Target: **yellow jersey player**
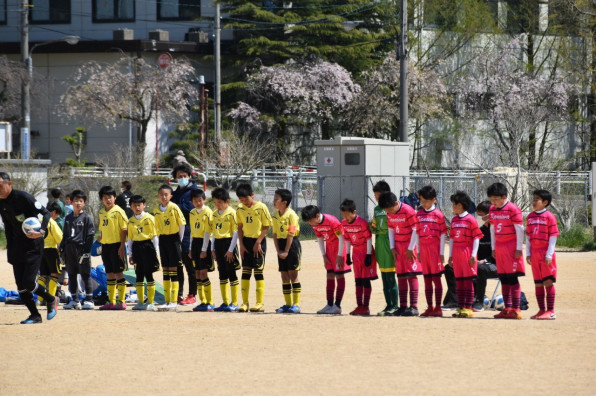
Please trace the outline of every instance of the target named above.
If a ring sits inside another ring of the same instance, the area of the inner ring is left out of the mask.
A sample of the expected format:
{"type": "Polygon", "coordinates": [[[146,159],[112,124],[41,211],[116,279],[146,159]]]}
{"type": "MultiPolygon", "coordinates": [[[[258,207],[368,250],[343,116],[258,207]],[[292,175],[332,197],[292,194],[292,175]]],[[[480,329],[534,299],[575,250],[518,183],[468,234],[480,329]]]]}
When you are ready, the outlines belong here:
{"type": "Polygon", "coordinates": [[[216,209],[213,213],[213,245],[212,256],[216,259],[219,275],[221,292],[223,301],[221,305],[213,310],[217,312],[238,312],[238,294],[239,284],[236,272],[240,267],[236,246],[238,238],[238,227],[236,221],[236,211],[229,206],[230,197],[228,191],[222,188],[217,188],[212,191],[213,201],[216,209]],[[228,281],[231,289],[231,300],[228,296],[228,281]]]}
{"type": "Polygon", "coordinates": [[[300,305],[301,285],[297,275],[301,265],[301,246],[298,236],[300,232],[299,219],[296,213],[289,206],[292,199],[292,195],[290,191],[286,189],[279,189],[275,191],[274,200],[274,206],[277,210],[272,217],[273,231],[273,239],[278,257],[279,270],[282,278],[282,288],[285,301],[284,305],[276,310],[277,313],[301,313],[300,305]]]}
{"type": "Polygon", "coordinates": [[[99,308],[101,310],[122,310],[126,309],[125,299],[126,287],[126,282],[123,273],[127,268],[125,248],[128,219],[124,210],[115,204],[116,194],[115,189],[110,186],[103,186],[99,192],[99,196],[104,206],[99,213],[99,227],[100,235],[97,240],[102,243],[102,251],[101,256],[107,275],[108,303],[99,308]],[[118,292],[118,298],[116,298],[116,288],[118,292]]]}
{"type": "Polygon", "coordinates": [[[134,265],[136,278],[136,287],[138,302],[132,309],[139,310],[155,311],[157,310],[154,304],[155,290],[155,284],[153,273],[159,270],[159,263],[157,253],[159,246],[159,241],[154,216],[145,212],[146,202],[145,198],[140,195],[132,195],[129,200],[129,204],[134,216],[129,217],[128,230],[128,244],[129,262],[134,265]],[[145,287],[144,279],[146,279],[147,285],[147,304],[144,303],[145,287]]]}
{"type": "Polygon", "coordinates": [[[186,222],[182,212],[178,206],[170,201],[172,197],[172,188],[167,185],[162,185],[158,191],[158,196],[160,203],[159,207],[154,210],[155,222],[159,239],[159,249],[161,261],[163,269],[163,280],[165,300],[165,304],[158,307],[158,310],[167,311],[175,311],[177,308],[177,301],[179,285],[177,267],[182,266],[181,253],[181,242],[184,235],[186,222]]]}
{"type": "MultiPolygon", "coordinates": [[[[51,218],[48,223],[46,235],[44,241],[44,249],[40,269],[40,275],[38,279],[38,284],[46,287],[49,294],[55,296],[56,294],[59,274],[61,273],[61,264],[59,254],[58,247],[61,242],[63,237],[63,233],[57,221],[62,214],[62,210],[58,202],[54,201],[48,204],[46,208],[51,214],[51,218]]],[[[43,297],[38,296],[39,301],[43,303],[43,297]]]]}
{"type": "Polygon", "coordinates": [[[189,214],[189,220],[191,231],[191,244],[188,256],[193,261],[196,272],[197,284],[197,294],[201,303],[192,310],[196,312],[212,312],[214,309],[211,283],[208,277],[208,273],[214,271],[214,264],[212,255],[209,251],[213,250],[210,238],[213,226],[213,211],[205,205],[206,196],[203,190],[198,189],[190,191],[190,198],[194,207],[189,214]]]}
{"type": "Polygon", "coordinates": [[[252,312],[264,312],[263,298],[264,294],[264,279],[263,272],[265,263],[266,245],[266,234],[271,225],[271,218],[267,206],[261,202],[254,199],[254,193],[250,184],[247,183],[238,185],[236,192],[240,202],[236,212],[236,218],[238,225],[238,239],[240,254],[242,261],[242,276],[241,287],[243,303],[239,308],[239,312],[247,312],[249,308],[249,294],[250,280],[253,269],[256,283],[256,304],[250,310],[252,312]]]}

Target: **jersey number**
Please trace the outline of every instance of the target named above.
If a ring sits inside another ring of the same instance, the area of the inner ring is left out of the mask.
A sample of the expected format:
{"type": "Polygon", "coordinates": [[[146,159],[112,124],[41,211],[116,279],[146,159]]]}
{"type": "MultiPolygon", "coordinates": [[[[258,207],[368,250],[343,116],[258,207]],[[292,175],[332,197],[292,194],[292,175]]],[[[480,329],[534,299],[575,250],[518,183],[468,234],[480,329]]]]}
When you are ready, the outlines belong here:
{"type": "Polygon", "coordinates": [[[138,234],[142,234],[143,230],[143,228],[141,227],[137,227],[138,234]]]}
{"type": "Polygon", "coordinates": [[[168,226],[170,225],[170,221],[169,219],[165,219],[164,222],[165,225],[168,226]]]}
{"type": "Polygon", "coordinates": [[[500,223],[497,225],[496,232],[500,233],[502,229],[502,224],[500,223]]]}
{"type": "Polygon", "coordinates": [[[200,229],[200,222],[196,222],[195,225],[195,229],[200,229]]]}
{"type": "Polygon", "coordinates": [[[428,231],[428,225],[425,224],[423,227],[423,233],[427,233],[428,231]]]}
{"type": "Polygon", "coordinates": [[[220,223],[216,223],[215,226],[215,228],[220,230],[222,229],[222,225],[224,224],[220,223]]]}
{"type": "Polygon", "coordinates": [[[108,224],[108,219],[103,219],[102,226],[107,226],[108,224]]]}
{"type": "Polygon", "coordinates": [[[459,238],[461,234],[461,230],[457,230],[456,233],[455,238],[459,238]]]}
{"type": "Polygon", "coordinates": [[[247,216],[246,219],[246,223],[253,223],[253,219],[252,216],[247,216]]]}

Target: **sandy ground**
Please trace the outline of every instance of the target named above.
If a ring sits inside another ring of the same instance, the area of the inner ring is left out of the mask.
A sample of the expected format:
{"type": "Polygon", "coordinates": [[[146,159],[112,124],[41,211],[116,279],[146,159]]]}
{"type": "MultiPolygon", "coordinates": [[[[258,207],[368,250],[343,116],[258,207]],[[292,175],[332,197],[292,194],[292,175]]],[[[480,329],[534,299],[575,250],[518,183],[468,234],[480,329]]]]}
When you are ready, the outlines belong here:
{"type": "MultiPolygon", "coordinates": [[[[284,303],[274,254],[268,255],[266,271],[266,314],[193,313],[188,306],[175,313],[122,311],[118,312],[60,311],[55,319],[37,326],[23,326],[16,323],[28,316],[25,307],[0,304],[0,395],[31,394],[36,388],[44,394],[193,394],[210,392],[216,394],[383,394],[532,394],[593,394],[596,383],[596,310],[593,304],[596,253],[558,253],[559,275],[557,302],[558,319],[554,321],[536,321],[525,319],[537,310],[531,276],[523,278],[522,286],[532,306],[521,321],[491,319],[494,312],[482,312],[472,319],[327,316],[313,314],[324,305],[325,276],[316,242],[304,242],[303,269],[301,273],[303,315],[279,315],[271,312],[284,303]]],[[[6,262],[5,252],[0,252],[0,286],[15,290],[11,268],[6,262]]],[[[380,280],[373,283],[372,311],[376,312],[384,307],[380,280]]],[[[353,277],[349,275],[343,311],[347,312],[354,307],[353,277]]],[[[219,289],[214,288],[216,304],[220,303],[219,289]]],[[[420,308],[425,309],[424,294],[420,293],[420,308]]]]}

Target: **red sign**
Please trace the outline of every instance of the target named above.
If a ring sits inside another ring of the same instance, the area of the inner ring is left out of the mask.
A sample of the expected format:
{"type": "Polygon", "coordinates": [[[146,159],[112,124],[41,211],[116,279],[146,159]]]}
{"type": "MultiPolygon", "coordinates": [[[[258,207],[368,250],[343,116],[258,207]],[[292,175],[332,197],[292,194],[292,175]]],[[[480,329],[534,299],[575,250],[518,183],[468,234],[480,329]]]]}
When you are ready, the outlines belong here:
{"type": "Polygon", "coordinates": [[[168,68],[171,63],[173,60],[173,58],[171,54],[167,52],[160,54],[157,60],[157,64],[160,68],[164,69],[168,68]]]}

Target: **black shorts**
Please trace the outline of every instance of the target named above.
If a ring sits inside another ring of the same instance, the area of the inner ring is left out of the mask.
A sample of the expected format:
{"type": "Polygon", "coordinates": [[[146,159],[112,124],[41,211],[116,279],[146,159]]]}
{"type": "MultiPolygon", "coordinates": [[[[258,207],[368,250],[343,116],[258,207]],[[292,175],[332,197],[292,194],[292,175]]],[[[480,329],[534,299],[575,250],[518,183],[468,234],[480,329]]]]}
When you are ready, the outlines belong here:
{"type": "Polygon", "coordinates": [[[208,270],[208,272],[212,272],[215,268],[211,252],[211,243],[209,240],[206,253],[208,257],[204,258],[200,258],[204,238],[192,238],[191,245],[191,251],[193,263],[196,270],[208,270]]]}
{"type": "Polygon", "coordinates": [[[144,241],[133,241],[132,246],[132,256],[135,266],[136,271],[142,273],[151,273],[155,272],[159,270],[159,262],[157,257],[157,253],[153,244],[152,240],[146,240],[144,241]]]}
{"type": "Polygon", "coordinates": [[[498,274],[498,277],[501,282],[501,284],[508,285],[515,285],[519,283],[519,274],[515,273],[511,274],[498,274]]]}
{"type": "Polygon", "coordinates": [[[178,233],[174,234],[164,235],[159,235],[159,243],[160,255],[162,267],[177,267],[182,266],[181,254],[181,248],[180,237],[178,233]]]}
{"type": "Polygon", "coordinates": [[[53,273],[59,274],[61,271],[61,264],[57,248],[45,248],[43,254],[40,269],[40,275],[50,275],[53,273]]]}
{"type": "MultiPolygon", "coordinates": [[[[229,248],[232,240],[232,238],[223,238],[217,239],[216,237],[214,247],[216,258],[218,265],[218,270],[224,264],[228,263],[225,257],[225,255],[229,248]]],[[[240,263],[238,257],[238,252],[236,246],[233,251],[234,257],[233,261],[229,264],[232,264],[235,270],[240,270],[240,263]]]]}
{"type": "MultiPolygon", "coordinates": [[[[301,267],[301,255],[302,251],[300,242],[298,238],[294,236],[292,243],[288,252],[288,256],[284,259],[278,258],[279,270],[280,272],[295,271],[299,271],[301,267]]],[[[287,239],[278,239],[278,245],[281,253],[284,251],[286,247],[287,239]]]]}
{"type": "Polygon", "coordinates": [[[127,270],[127,263],[126,259],[118,257],[118,251],[121,245],[118,241],[117,243],[107,244],[102,244],[102,251],[101,256],[105,269],[106,273],[118,273],[123,272],[127,270]]]}
{"type": "Polygon", "coordinates": [[[267,248],[266,243],[266,239],[263,239],[261,243],[261,247],[264,253],[255,258],[254,254],[253,249],[258,238],[243,237],[243,243],[248,252],[245,252],[242,258],[242,267],[247,267],[255,269],[263,269],[265,262],[265,257],[267,248]]]}

